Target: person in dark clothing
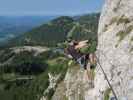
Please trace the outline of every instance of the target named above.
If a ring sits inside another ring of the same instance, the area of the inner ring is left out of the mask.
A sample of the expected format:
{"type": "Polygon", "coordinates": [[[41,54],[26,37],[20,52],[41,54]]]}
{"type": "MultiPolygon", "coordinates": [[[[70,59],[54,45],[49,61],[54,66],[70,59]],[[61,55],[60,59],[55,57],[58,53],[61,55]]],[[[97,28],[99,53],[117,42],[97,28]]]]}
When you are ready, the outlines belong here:
{"type": "Polygon", "coordinates": [[[93,69],[95,66],[96,62],[96,58],[94,53],[89,53],[85,54],[87,53],[83,53],[79,50],[82,48],[88,47],[88,40],[78,42],[73,40],[74,41],[69,42],[67,48],[66,47],[65,51],[68,57],[73,59],[79,64],[81,68],[84,68],[84,77],[85,79],[90,81],[91,84],[93,84],[94,77],[93,76],[93,71],[90,69],[93,69]]]}
{"type": "Polygon", "coordinates": [[[81,68],[84,68],[86,71],[87,68],[87,64],[89,59],[89,55],[91,54],[85,54],[81,52],[79,52],[81,51],[77,49],[87,46],[87,44],[88,40],[83,41],[79,42],[72,40],[74,41],[71,41],[66,49],[66,52],[69,57],[73,58],[76,62],[80,64],[81,68]]]}

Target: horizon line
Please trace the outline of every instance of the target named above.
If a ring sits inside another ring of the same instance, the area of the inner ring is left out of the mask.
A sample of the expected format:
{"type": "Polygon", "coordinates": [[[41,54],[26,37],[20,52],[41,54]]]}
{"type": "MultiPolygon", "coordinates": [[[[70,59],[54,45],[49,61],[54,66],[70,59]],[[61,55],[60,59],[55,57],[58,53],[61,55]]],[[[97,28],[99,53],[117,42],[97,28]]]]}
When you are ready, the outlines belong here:
{"type": "Polygon", "coordinates": [[[65,14],[61,13],[24,13],[22,14],[18,13],[20,14],[13,13],[9,13],[5,14],[7,13],[3,14],[5,13],[1,14],[0,15],[1,16],[78,16],[83,15],[96,13],[100,13],[102,11],[93,11],[95,12],[91,12],[77,13],[63,13],[65,14]]]}

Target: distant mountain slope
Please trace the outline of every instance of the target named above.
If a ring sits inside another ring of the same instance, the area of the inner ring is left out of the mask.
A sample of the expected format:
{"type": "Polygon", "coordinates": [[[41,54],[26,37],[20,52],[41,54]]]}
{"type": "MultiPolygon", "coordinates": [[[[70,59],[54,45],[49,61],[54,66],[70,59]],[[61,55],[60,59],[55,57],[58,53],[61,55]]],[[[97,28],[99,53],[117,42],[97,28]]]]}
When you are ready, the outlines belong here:
{"type": "Polygon", "coordinates": [[[33,28],[45,23],[54,18],[56,17],[54,16],[0,16],[0,42],[7,41],[7,40],[17,36],[23,33],[32,29],[33,28]]]}
{"type": "Polygon", "coordinates": [[[86,35],[82,35],[83,37],[81,38],[88,38],[86,39],[94,38],[96,39],[97,34],[96,36],[97,33],[98,23],[100,15],[100,13],[91,13],[93,14],[89,14],[83,15],[78,17],[78,16],[73,18],[75,18],[75,22],[76,20],[80,25],[80,26],[82,29],[81,33],[84,34],[82,33],[86,33],[86,35]]]}
{"type": "Polygon", "coordinates": [[[35,28],[32,30],[28,32],[27,32],[20,36],[12,40],[11,40],[10,44],[13,45],[11,44],[16,45],[46,45],[53,46],[57,44],[59,42],[60,42],[64,41],[67,34],[72,27],[73,19],[69,17],[67,17],[63,16],[65,17],[60,17],[56,19],[55,19],[50,22],[46,24],[44,24],[39,27],[35,28]]]}
{"type": "Polygon", "coordinates": [[[81,16],[77,18],[73,17],[63,16],[55,19],[46,24],[42,25],[39,27],[35,28],[32,30],[28,32],[27,32],[20,36],[10,41],[9,44],[14,46],[21,45],[38,45],[53,46],[58,45],[56,44],[65,41],[68,36],[71,35],[73,38],[78,39],[92,39],[93,36],[93,39],[96,39],[97,34],[97,29],[99,17],[99,14],[88,14],[90,15],[81,16]]]}

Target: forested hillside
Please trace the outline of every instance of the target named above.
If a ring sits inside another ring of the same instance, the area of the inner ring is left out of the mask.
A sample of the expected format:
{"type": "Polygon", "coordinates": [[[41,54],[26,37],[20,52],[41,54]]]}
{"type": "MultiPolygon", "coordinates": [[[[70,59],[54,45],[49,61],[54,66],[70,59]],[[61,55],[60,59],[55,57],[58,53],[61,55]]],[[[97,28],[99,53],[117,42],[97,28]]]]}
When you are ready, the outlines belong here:
{"type": "MultiPolygon", "coordinates": [[[[56,90],[49,88],[50,82],[49,75],[53,75],[59,77],[58,79],[57,77],[57,83],[61,82],[63,80],[68,68],[71,67],[68,65],[69,59],[60,51],[60,47],[58,50],[57,48],[58,44],[63,44],[66,39],[70,37],[77,40],[81,40],[88,39],[91,44],[92,49],[90,49],[94,52],[96,47],[97,41],[97,33],[99,14],[90,14],[88,15],[72,17],[64,16],[55,19],[47,23],[35,28],[30,31],[23,34],[12,39],[5,45],[3,46],[6,48],[1,48],[0,51],[0,98],[3,100],[16,100],[40,100],[40,99],[43,95],[47,96],[48,100],[50,100],[56,90]],[[48,89],[50,90],[46,91],[48,89]]],[[[72,65],[77,65],[74,61],[72,65]]],[[[56,83],[55,87],[55,89],[57,85],[56,83]]]]}
{"type": "Polygon", "coordinates": [[[99,14],[93,14],[91,15],[86,15],[79,17],[68,17],[66,16],[60,17],[49,22],[49,23],[42,25],[39,27],[35,28],[32,30],[23,34],[23,35],[17,37],[13,39],[8,43],[15,46],[15,45],[19,46],[24,45],[34,45],[51,46],[56,46],[58,42],[59,43],[65,41],[67,37],[71,36],[76,39],[91,39],[96,40],[97,29],[98,25],[99,14]]]}

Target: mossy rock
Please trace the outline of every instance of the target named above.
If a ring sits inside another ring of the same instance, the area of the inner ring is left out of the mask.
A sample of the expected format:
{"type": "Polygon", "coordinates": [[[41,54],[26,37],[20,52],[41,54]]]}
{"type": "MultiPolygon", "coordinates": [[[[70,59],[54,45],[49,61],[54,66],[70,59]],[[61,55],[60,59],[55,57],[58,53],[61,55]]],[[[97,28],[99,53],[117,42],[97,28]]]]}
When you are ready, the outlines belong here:
{"type": "Polygon", "coordinates": [[[131,53],[133,50],[133,46],[130,50],[131,53]]]}
{"type": "MultiPolygon", "coordinates": [[[[122,30],[117,33],[116,36],[119,36],[119,42],[123,40],[128,34],[130,34],[133,29],[133,25],[129,25],[131,26],[128,26],[126,30],[122,30]]],[[[131,40],[132,40],[132,39],[131,38],[131,40]]]]}
{"type": "Polygon", "coordinates": [[[119,36],[119,41],[122,41],[125,37],[127,34],[126,32],[122,30],[123,31],[119,31],[116,35],[117,36],[119,36]]]}
{"type": "Polygon", "coordinates": [[[113,25],[112,24],[117,22],[118,21],[118,17],[113,17],[111,20],[109,25],[113,25]]]}
{"type": "Polygon", "coordinates": [[[126,24],[129,23],[130,23],[129,17],[128,19],[127,17],[123,15],[118,19],[117,24],[118,25],[122,23],[126,24]]]}
{"type": "Polygon", "coordinates": [[[124,15],[123,15],[120,17],[117,16],[116,18],[116,16],[112,18],[109,25],[112,25],[113,23],[117,23],[118,26],[119,24],[124,23],[125,24],[130,23],[130,19],[128,18],[124,15]]]}
{"type": "Polygon", "coordinates": [[[131,38],[131,42],[133,42],[133,35],[131,38]]]}
{"type": "Polygon", "coordinates": [[[128,27],[127,28],[126,32],[129,33],[133,30],[133,25],[131,25],[128,27]]]}
{"type": "Polygon", "coordinates": [[[103,30],[103,32],[106,32],[108,29],[108,25],[106,24],[103,30]]]}
{"type": "Polygon", "coordinates": [[[109,88],[107,88],[104,93],[104,100],[109,100],[109,96],[111,92],[111,89],[109,88]]]}

